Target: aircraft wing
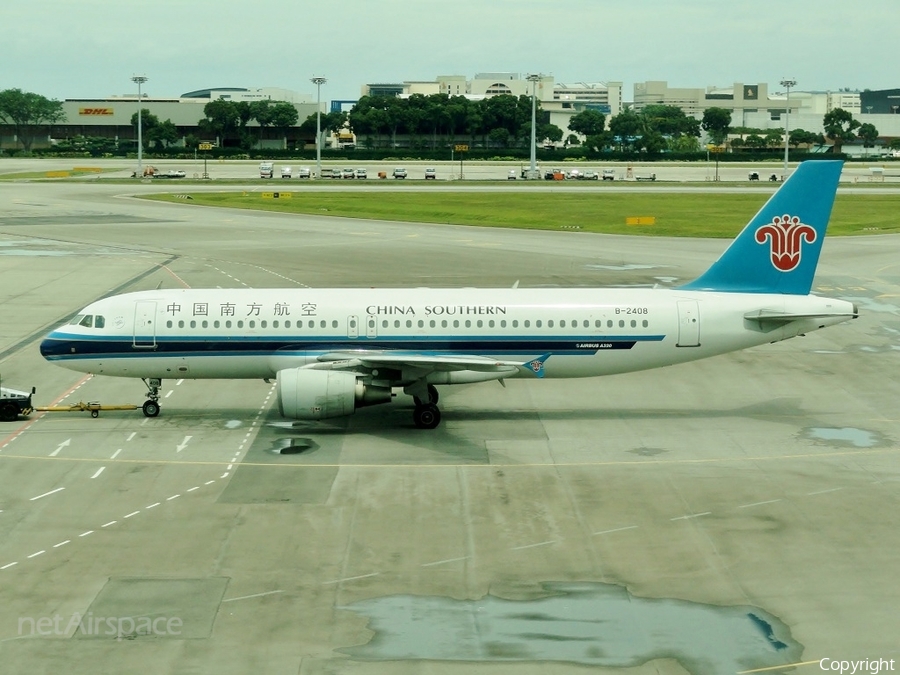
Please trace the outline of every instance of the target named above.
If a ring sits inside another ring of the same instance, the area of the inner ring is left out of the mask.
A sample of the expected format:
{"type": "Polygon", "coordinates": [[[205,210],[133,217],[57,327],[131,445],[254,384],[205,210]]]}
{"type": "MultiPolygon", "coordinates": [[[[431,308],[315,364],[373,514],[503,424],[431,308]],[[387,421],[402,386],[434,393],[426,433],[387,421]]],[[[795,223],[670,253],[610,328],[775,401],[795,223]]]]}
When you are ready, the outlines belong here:
{"type": "Polygon", "coordinates": [[[411,353],[396,353],[374,350],[330,352],[319,356],[317,360],[321,363],[330,365],[334,369],[365,369],[390,368],[394,369],[417,368],[435,371],[454,371],[467,370],[487,372],[512,372],[525,364],[515,361],[503,361],[486,357],[446,355],[430,355],[411,353]]]}

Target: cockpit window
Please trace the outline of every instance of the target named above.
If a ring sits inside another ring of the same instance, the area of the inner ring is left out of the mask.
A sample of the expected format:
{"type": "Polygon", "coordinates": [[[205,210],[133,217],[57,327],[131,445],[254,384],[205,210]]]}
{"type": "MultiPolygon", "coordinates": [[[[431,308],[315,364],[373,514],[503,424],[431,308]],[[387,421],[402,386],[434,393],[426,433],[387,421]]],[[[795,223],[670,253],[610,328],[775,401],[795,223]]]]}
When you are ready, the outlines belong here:
{"type": "Polygon", "coordinates": [[[94,327],[101,329],[105,327],[105,318],[101,315],[96,315],[94,322],[94,327]]]}
{"type": "Polygon", "coordinates": [[[92,327],[93,323],[93,315],[85,315],[79,323],[80,326],[85,327],[92,327]]]}
{"type": "Polygon", "coordinates": [[[85,318],[85,315],[81,314],[77,315],[71,320],[69,325],[80,325],[81,321],[85,318]]]}

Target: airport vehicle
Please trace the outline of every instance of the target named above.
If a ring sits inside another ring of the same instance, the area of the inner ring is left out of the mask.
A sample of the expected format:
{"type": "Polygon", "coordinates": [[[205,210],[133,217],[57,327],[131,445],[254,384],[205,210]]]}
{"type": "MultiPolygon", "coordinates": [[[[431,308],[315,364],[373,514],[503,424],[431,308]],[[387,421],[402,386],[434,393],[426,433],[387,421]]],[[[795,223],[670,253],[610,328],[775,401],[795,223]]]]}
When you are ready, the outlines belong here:
{"type": "Polygon", "coordinates": [[[515,170],[509,170],[507,176],[507,180],[515,180],[517,179],[517,175],[515,170]]]}
{"type": "Polygon", "coordinates": [[[298,171],[298,179],[311,179],[311,171],[309,167],[300,167],[298,171]]]}
{"type": "Polygon", "coordinates": [[[612,169],[603,169],[602,174],[602,181],[615,181],[615,171],[612,169]]]}
{"type": "Polygon", "coordinates": [[[392,174],[394,179],[405,179],[407,176],[407,170],[404,168],[398,168],[400,167],[394,169],[392,174]]]}
{"type": "Polygon", "coordinates": [[[263,162],[259,164],[260,178],[267,179],[273,178],[274,172],[274,167],[273,163],[269,162],[263,162]]]}
{"type": "Polygon", "coordinates": [[[586,170],[583,174],[582,178],[585,180],[599,180],[600,176],[598,172],[591,170],[586,170]]]}
{"type": "Polygon", "coordinates": [[[355,178],[358,179],[367,179],[367,170],[364,168],[357,168],[355,172],[355,178]]]}
{"type": "Polygon", "coordinates": [[[436,168],[426,168],[425,171],[425,177],[424,175],[425,180],[436,180],[436,168]]]}
{"type": "Polygon", "coordinates": [[[29,392],[21,391],[0,386],[0,421],[15,421],[20,415],[27,416],[34,410],[32,403],[32,396],[35,392],[34,388],[29,392]]]}
{"type": "Polygon", "coordinates": [[[292,176],[292,169],[290,166],[286,166],[281,168],[281,178],[285,178],[290,179],[292,176]]]}
{"type": "Polygon", "coordinates": [[[186,173],[182,170],[166,170],[168,171],[160,172],[158,171],[152,174],[153,179],[178,179],[186,177],[186,173]]]}
{"type": "Polygon", "coordinates": [[[350,168],[344,168],[341,173],[341,177],[344,179],[355,179],[356,175],[354,169],[350,168]]]}
{"type": "Polygon", "coordinates": [[[41,343],[41,354],[50,362],[79,372],[144,379],[150,393],[142,411],[150,418],[158,415],[162,378],[275,378],[279,410],[286,419],[313,420],[349,415],[359,407],[390,402],[399,387],[414,398],[413,422],[419,428],[435,428],[441,420],[436,386],[518,378],[567,378],[596,376],[654,368],[704,358],[787,339],[856,318],[858,308],[851,302],[809,294],[842,168],[841,161],[810,161],[802,163],[708,270],[695,280],[675,288],[341,289],[159,289],[112,296],[87,305],[71,322],[52,331],[41,343]]]}

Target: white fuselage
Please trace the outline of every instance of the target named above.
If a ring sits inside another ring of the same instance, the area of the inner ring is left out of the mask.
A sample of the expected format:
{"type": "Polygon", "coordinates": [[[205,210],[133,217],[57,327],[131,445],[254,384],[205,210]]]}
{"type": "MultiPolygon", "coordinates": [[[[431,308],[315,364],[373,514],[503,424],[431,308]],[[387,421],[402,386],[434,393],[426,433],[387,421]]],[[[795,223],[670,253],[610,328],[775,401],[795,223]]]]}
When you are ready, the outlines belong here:
{"type": "MultiPolygon", "coordinates": [[[[156,378],[270,378],[281,370],[312,364],[326,354],[375,350],[395,354],[475,356],[522,363],[550,354],[543,367],[545,377],[588,377],[653,368],[712,356],[784,339],[850,319],[856,311],[850,302],[813,296],[648,289],[259,289],[155,290],[118,295],[90,304],[69,324],[54,330],[40,346],[45,357],[58,365],[84,372],[114,376],[156,378]],[[768,323],[745,318],[759,311],[797,317],[768,323]]],[[[506,376],[527,375],[525,369],[506,376]]]]}

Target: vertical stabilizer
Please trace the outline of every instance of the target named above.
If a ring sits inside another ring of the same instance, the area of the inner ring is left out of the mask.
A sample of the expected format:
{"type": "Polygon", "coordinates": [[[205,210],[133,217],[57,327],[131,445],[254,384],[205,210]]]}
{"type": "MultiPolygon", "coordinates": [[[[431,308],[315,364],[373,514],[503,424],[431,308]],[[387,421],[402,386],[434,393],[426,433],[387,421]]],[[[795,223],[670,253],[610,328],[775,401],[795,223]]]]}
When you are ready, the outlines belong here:
{"type": "Polygon", "coordinates": [[[804,161],[741,232],[718,260],[699,278],[681,287],[683,289],[754,293],[777,293],[807,295],[810,291],[835,196],[843,161],[804,161]]]}

